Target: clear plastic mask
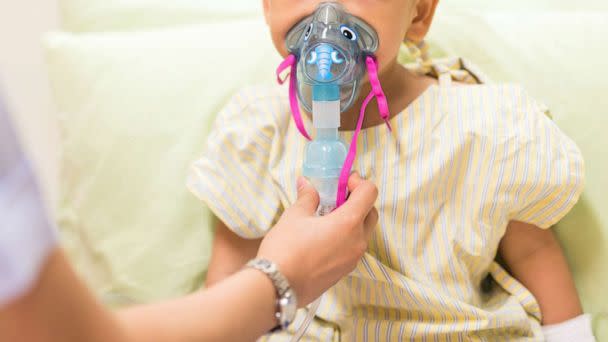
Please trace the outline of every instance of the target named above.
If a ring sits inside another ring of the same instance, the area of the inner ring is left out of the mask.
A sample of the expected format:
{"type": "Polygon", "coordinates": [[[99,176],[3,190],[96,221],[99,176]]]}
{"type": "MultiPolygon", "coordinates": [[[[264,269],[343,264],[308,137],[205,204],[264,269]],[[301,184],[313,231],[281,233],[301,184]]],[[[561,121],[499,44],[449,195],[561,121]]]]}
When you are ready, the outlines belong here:
{"type": "Polygon", "coordinates": [[[297,61],[298,87],[297,91],[299,100],[307,111],[312,112],[313,86],[331,85],[339,87],[328,87],[329,93],[322,96],[336,96],[340,101],[342,112],[350,108],[357,97],[361,80],[366,72],[365,57],[374,54],[378,47],[378,36],[374,29],[362,20],[348,13],[341,4],[333,2],[325,2],[320,4],[313,14],[303,19],[290,30],[286,38],[287,47],[290,53],[296,56],[297,61]]]}

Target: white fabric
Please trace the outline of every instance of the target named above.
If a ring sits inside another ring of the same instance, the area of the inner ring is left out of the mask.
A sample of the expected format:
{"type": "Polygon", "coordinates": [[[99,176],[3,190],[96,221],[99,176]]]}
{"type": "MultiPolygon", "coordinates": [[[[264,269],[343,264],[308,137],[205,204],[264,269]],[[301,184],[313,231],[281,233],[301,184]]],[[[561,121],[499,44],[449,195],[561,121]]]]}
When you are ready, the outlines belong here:
{"type": "Polygon", "coordinates": [[[562,323],[542,327],[546,342],[596,342],[595,338],[593,334],[592,327],[591,316],[588,314],[584,314],[562,323]]]}
{"type": "Polygon", "coordinates": [[[30,167],[18,145],[17,139],[7,114],[0,103],[0,254],[0,308],[22,295],[32,286],[48,254],[56,245],[56,235],[46,216],[39,189],[30,167]]]}
{"type": "Polygon", "coordinates": [[[8,113],[6,112],[2,97],[0,95],[0,179],[2,179],[11,169],[19,159],[19,150],[16,138],[9,119],[8,113]]]}

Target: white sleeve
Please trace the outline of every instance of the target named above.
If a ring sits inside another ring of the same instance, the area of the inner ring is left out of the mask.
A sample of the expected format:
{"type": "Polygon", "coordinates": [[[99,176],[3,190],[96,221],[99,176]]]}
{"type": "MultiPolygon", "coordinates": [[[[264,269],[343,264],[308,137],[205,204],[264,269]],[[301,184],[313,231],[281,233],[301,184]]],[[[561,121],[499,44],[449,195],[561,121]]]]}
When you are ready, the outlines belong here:
{"type": "Polygon", "coordinates": [[[188,187],[192,193],[205,203],[217,218],[236,234],[245,239],[254,239],[263,237],[276,222],[284,210],[280,195],[276,188],[276,182],[270,171],[274,153],[280,149],[278,136],[282,134],[280,126],[272,112],[267,110],[267,103],[249,100],[247,92],[243,90],[234,96],[218,114],[213,128],[207,139],[205,150],[197,161],[193,163],[188,179],[188,187]]]}
{"type": "Polygon", "coordinates": [[[544,337],[547,342],[569,342],[573,341],[582,342],[596,342],[592,329],[591,316],[587,314],[584,314],[562,323],[545,326],[543,328],[544,337]]]}
{"type": "Polygon", "coordinates": [[[34,283],[46,258],[56,245],[57,241],[55,231],[47,218],[35,177],[19,146],[10,121],[0,102],[0,308],[26,293],[34,283]]]}

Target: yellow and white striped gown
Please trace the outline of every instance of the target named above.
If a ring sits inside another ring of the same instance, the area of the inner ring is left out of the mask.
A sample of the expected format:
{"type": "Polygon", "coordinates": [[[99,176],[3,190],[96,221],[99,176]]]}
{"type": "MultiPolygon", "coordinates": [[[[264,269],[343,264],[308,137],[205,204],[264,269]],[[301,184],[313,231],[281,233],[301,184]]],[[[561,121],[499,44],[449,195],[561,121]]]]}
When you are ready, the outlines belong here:
{"type": "MultiPolygon", "coordinates": [[[[355,271],[325,294],[315,320],[303,341],[468,341],[541,340],[539,307],[532,294],[495,262],[498,244],[510,220],[525,221],[546,229],[560,220],[577,201],[583,187],[583,160],[577,147],[545,114],[540,105],[516,85],[479,85],[451,86],[446,84],[432,86],[400,114],[391,119],[392,133],[383,125],[361,131],[355,169],[379,186],[379,195],[376,205],[380,213],[379,224],[366,255],[355,271]]],[[[201,158],[193,164],[188,186],[229,228],[244,238],[262,237],[296,197],[296,179],[301,172],[305,141],[292,123],[286,88],[268,86],[247,88],[235,95],[220,113],[201,158]]],[[[305,315],[300,312],[290,331],[266,337],[267,341],[289,341],[305,315]]],[[[343,140],[350,143],[352,132],[341,132],[343,140]]]]}

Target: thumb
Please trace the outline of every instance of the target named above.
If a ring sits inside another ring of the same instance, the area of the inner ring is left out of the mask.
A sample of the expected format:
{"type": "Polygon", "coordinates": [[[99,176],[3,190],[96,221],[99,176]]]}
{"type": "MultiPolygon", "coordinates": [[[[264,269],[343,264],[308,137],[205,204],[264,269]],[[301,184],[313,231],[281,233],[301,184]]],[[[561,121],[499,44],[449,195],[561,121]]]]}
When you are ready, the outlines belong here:
{"type": "Polygon", "coordinates": [[[307,179],[303,177],[299,177],[297,181],[297,199],[292,208],[297,208],[302,211],[309,215],[313,215],[316,211],[320,202],[318,193],[312,185],[307,179]]]}

